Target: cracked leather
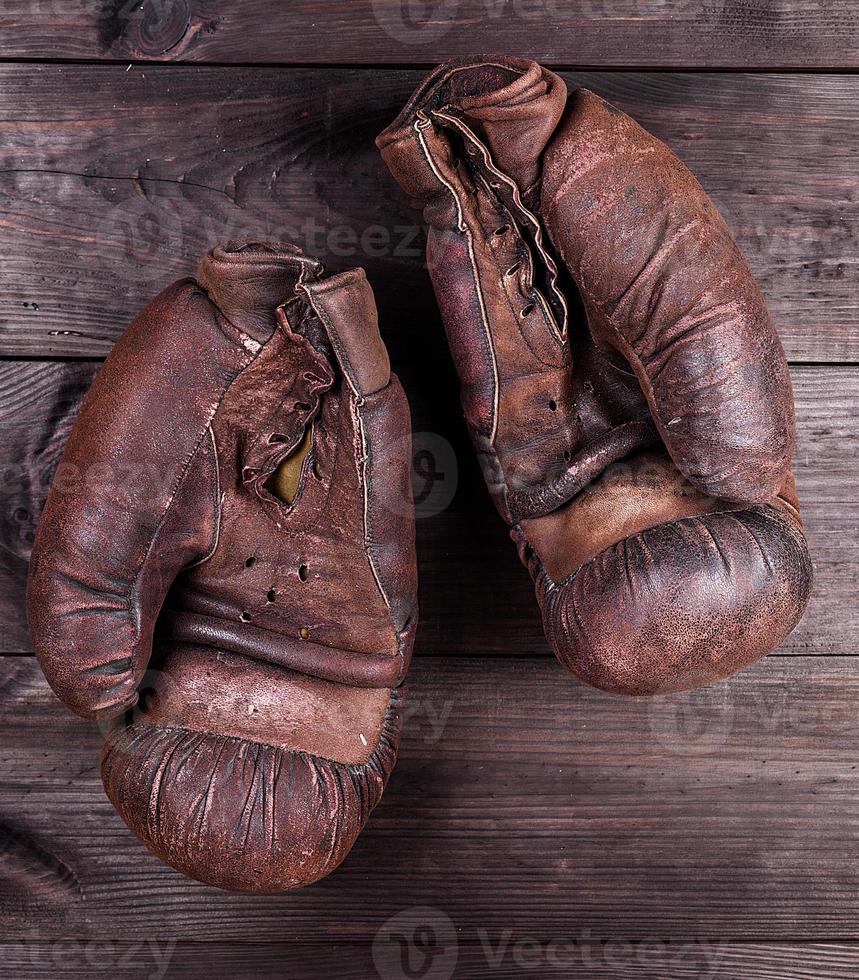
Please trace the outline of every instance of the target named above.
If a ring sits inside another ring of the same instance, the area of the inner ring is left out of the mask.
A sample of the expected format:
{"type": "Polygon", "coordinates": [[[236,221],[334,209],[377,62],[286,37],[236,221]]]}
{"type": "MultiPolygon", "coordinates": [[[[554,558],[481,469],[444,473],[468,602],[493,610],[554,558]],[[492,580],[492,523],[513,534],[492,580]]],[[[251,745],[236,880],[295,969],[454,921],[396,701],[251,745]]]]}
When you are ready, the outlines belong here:
{"type": "Polygon", "coordinates": [[[164,861],[190,876],[224,888],[264,892],[294,889],[325,876],[343,860],[380,797],[397,756],[402,690],[417,619],[409,410],[379,334],[373,295],[361,269],[326,278],[319,263],[287,244],[232,245],[211,251],[194,279],[170,285],[126,330],[103,365],[78,416],[47,501],[33,550],[28,589],[29,620],[39,662],[53,689],[69,707],[86,717],[112,719],[102,752],[102,776],[108,796],[133,832],[164,861]],[[275,494],[272,481],[301,446],[306,446],[291,501],[275,494]]]}
{"type": "Polygon", "coordinates": [[[613,692],[636,695],[681,690],[725,677],[775,649],[801,618],[813,575],[790,470],[794,441],[794,411],[787,362],[761,293],[722,217],[688,169],[660,142],[614,106],[583,88],[568,94],[562,79],[533,62],[504,56],[453,61],[430,74],[377,143],[393,175],[426,217],[428,265],[461,385],[464,412],[491,494],[533,578],[547,638],[559,660],[586,682],[613,692]]]}

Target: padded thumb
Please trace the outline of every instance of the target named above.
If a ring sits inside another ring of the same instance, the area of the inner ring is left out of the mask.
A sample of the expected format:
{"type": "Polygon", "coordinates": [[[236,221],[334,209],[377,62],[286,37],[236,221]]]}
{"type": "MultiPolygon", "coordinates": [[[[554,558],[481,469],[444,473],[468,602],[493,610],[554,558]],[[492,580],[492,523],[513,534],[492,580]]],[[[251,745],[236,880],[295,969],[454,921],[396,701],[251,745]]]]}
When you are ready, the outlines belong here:
{"type": "Polygon", "coordinates": [[[216,527],[217,483],[208,425],[223,392],[252,355],[238,331],[226,323],[196,283],[186,280],[169,287],[136,318],[105,361],[82,407],[59,466],[36,534],[28,584],[28,617],[36,654],[50,685],[69,708],[86,717],[117,716],[137,702],[137,688],[149,660],[155,621],[169,586],[182,566],[204,556],[212,545],[216,527]]]}
{"type": "Polygon", "coordinates": [[[700,490],[715,497],[738,502],[762,502],[776,495],[788,472],[794,444],[793,404],[789,374],[784,353],[753,275],[717,209],[688,169],[660,142],[623,113],[589,91],[580,90],[571,95],[564,118],[544,156],[541,209],[549,234],[580,289],[597,344],[618,348],[636,372],[664,443],[680,471],[700,490]]]}

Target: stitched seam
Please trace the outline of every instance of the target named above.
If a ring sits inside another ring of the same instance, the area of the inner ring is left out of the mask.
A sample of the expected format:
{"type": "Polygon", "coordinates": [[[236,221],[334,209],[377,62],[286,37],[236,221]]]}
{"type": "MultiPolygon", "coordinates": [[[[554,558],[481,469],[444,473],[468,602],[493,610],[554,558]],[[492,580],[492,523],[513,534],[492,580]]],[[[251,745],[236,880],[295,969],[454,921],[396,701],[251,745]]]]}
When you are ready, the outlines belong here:
{"type": "Polygon", "coordinates": [[[258,351],[245,361],[235,375],[223,389],[209,417],[208,423],[189,456],[177,480],[166,508],[151,538],[145,554],[135,574],[129,596],[129,610],[135,630],[135,640],[132,650],[132,667],[129,672],[133,677],[134,661],[141,636],[140,610],[137,601],[140,578],[158,537],[171,513],[187,474],[213,420],[223,402],[234,383],[255,360],[264,348],[264,344],[258,351]]]}
{"type": "MultiPolygon", "coordinates": [[[[564,319],[562,324],[558,325],[552,315],[548,317],[550,327],[557,340],[562,342],[566,336],[569,313],[566,299],[557,284],[559,269],[543,244],[543,229],[538,219],[523,203],[518,185],[506,174],[496,167],[488,149],[469,127],[457,118],[440,110],[433,112],[433,115],[446,120],[462,133],[466,134],[480,149],[484,159],[484,164],[491,173],[506,183],[512,192],[514,203],[520,211],[533,226],[536,246],[550,273],[550,286],[562,306],[564,319]]],[[[540,290],[535,290],[548,313],[548,306],[545,297],[540,296],[540,290]]]]}
{"type": "Polygon", "coordinates": [[[422,132],[416,122],[415,127],[419,144],[426,160],[437,179],[446,187],[456,203],[458,218],[458,228],[465,236],[475,288],[480,308],[482,324],[490,354],[493,376],[493,407],[489,443],[494,445],[497,433],[500,387],[496,352],[489,324],[474,252],[472,231],[464,220],[462,206],[456,191],[440,172],[428,149],[422,132]]]}
{"type": "Polygon", "coordinates": [[[213,543],[208,553],[202,558],[185,567],[190,568],[195,568],[209,561],[215,553],[219,544],[224,496],[220,488],[219,455],[211,422],[207,428],[210,438],[213,452],[214,486],[213,498],[215,519],[215,531],[213,543]]]}

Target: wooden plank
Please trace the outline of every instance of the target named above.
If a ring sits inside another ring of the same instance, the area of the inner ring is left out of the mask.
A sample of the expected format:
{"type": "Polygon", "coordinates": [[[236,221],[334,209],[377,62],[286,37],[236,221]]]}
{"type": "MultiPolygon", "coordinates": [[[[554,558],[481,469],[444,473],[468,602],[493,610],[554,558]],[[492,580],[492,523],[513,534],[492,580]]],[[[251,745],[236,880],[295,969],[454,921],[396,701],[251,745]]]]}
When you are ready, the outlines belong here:
{"type": "MultiPolygon", "coordinates": [[[[418,532],[421,620],[416,646],[417,654],[487,654],[500,655],[545,654],[547,650],[530,582],[488,498],[459,410],[457,384],[449,367],[424,371],[406,364],[399,370],[412,406],[418,464],[427,477],[415,475],[415,490],[426,499],[419,509],[418,532]]],[[[855,442],[854,423],[859,396],[859,367],[794,367],[798,428],[798,445],[795,468],[816,575],[812,600],[803,621],[782,647],[781,653],[852,654],[859,646],[859,494],[856,487],[854,453],[844,450],[855,442]]],[[[31,649],[23,614],[24,578],[33,530],[73,415],[97,365],[90,363],[0,362],[0,471],[5,472],[0,516],[0,651],[25,653],[31,649]]]]}
{"type": "Polygon", "coordinates": [[[330,942],[325,944],[221,943],[178,943],[152,936],[135,942],[59,938],[0,944],[0,956],[14,980],[43,980],[47,972],[64,980],[90,980],[94,976],[119,976],[124,980],[217,980],[248,976],[258,980],[313,980],[332,975],[341,980],[400,980],[416,976],[434,980],[491,977],[495,980],[520,980],[524,977],[555,977],[573,980],[627,980],[631,977],[657,977],[662,980],[855,980],[859,967],[859,947],[845,943],[796,944],[663,941],[615,942],[541,943],[526,939],[467,945],[460,941],[449,950],[433,932],[412,939],[399,935],[394,945],[330,942]],[[411,958],[412,970],[425,969],[425,973],[405,972],[411,958]]]}
{"type": "Polygon", "coordinates": [[[479,51],[510,51],[554,63],[616,66],[823,67],[859,67],[856,7],[848,0],[821,0],[813,5],[794,0],[757,4],[742,0],[722,0],[707,4],[681,0],[580,0],[574,4],[549,0],[439,0],[421,5],[398,0],[357,0],[333,5],[314,0],[246,0],[240,5],[221,0],[6,0],[0,12],[0,56],[4,57],[291,63],[429,63],[479,51]]]}
{"type": "Polygon", "coordinates": [[[452,929],[463,945],[506,942],[681,940],[703,944],[717,937],[783,943],[829,936],[854,939],[859,902],[855,847],[859,826],[859,736],[855,722],[859,685],[859,661],[852,658],[771,659],[720,685],[688,694],[640,701],[612,698],[578,684],[549,658],[479,660],[420,658],[412,670],[410,711],[399,764],[382,802],[348,860],[330,878],[294,896],[235,896],[189,882],[156,860],[131,837],[101,792],[97,761],[101,735],[96,726],[68,714],[48,691],[32,658],[0,657],[0,724],[4,733],[0,764],[0,912],[7,936],[188,940],[367,943],[394,915],[426,908],[429,928],[452,929]]]}
{"type": "MultiPolygon", "coordinates": [[[[0,275],[0,354],[47,356],[103,356],[126,322],[159,288],[190,272],[210,245],[229,238],[287,238],[321,255],[332,270],[364,264],[376,290],[385,331],[395,359],[422,362],[447,356],[423,262],[423,224],[384,169],[372,139],[395,115],[423,72],[130,66],[0,66],[0,243],[5,258],[0,275]]],[[[584,72],[565,75],[569,83],[589,85],[623,106],[672,146],[695,171],[733,225],[768,297],[791,360],[859,361],[859,265],[855,260],[859,226],[855,205],[859,77],[584,72]]]]}
{"type": "Polygon", "coordinates": [[[31,648],[26,626],[25,595],[27,564],[39,516],[64,445],[83,397],[99,364],[92,362],[52,363],[0,362],[0,549],[0,650],[14,651],[31,648]]]}

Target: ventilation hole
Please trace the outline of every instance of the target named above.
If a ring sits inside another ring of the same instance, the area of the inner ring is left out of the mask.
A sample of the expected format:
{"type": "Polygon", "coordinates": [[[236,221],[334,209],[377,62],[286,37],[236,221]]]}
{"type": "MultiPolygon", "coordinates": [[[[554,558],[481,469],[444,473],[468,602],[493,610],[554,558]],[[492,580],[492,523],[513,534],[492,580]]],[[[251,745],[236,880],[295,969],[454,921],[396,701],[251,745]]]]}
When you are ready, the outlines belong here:
{"type": "Polygon", "coordinates": [[[308,575],[309,573],[307,564],[303,563],[298,567],[298,573],[299,577],[302,582],[306,582],[308,579],[308,575]]]}
{"type": "Polygon", "coordinates": [[[245,622],[251,622],[251,615],[248,611],[241,612],[241,620],[245,622]]]}
{"type": "Polygon", "coordinates": [[[548,404],[549,409],[554,412],[557,410],[557,402],[554,400],[550,400],[548,404]]]}
{"type": "Polygon", "coordinates": [[[255,557],[251,556],[246,559],[245,563],[245,567],[250,568],[254,565],[256,560],[255,557]]]}
{"type": "Polygon", "coordinates": [[[512,277],[518,272],[521,267],[521,262],[517,262],[508,269],[505,274],[508,277],[512,277]]]}
{"type": "Polygon", "coordinates": [[[300,637],[304,640],[308,639],[309,635],[309,629],[306,627],[301,627],[299,633],[300,637]]]}
{"type": "Polygon", "coordinates": [[[520,316],[523,318],[527,317],[535,308],[535,304],[532,303],[527,305],[520,310],[520,316]]]}
{"type": "Polygon", "coordinates": [[[267,592],[267,603],[274,603],[277,597],[275,590],[272,589],[267,592]]]}
{"type": "Polygon", "coordinates": [[[494,230],[493,234],[496,236],[501,236],[507,233],[510,229],[510,224],[502,224],[494,230]]]}
{"type": "Polygon", "coordinates": [[[287,437],[284,435],[279,433],[275,433],[270,436],[268,440],[270,444],[282,444],[287,442],[287,437]]]}

